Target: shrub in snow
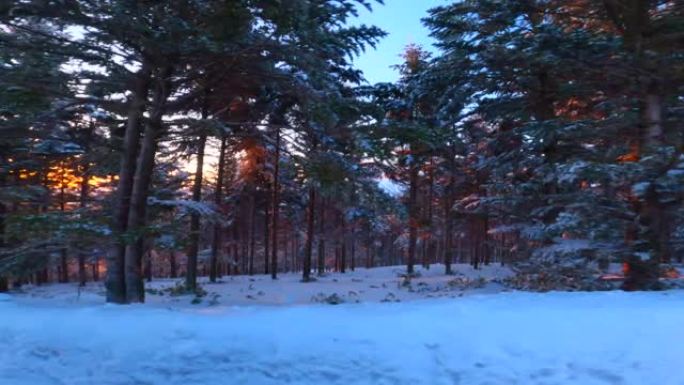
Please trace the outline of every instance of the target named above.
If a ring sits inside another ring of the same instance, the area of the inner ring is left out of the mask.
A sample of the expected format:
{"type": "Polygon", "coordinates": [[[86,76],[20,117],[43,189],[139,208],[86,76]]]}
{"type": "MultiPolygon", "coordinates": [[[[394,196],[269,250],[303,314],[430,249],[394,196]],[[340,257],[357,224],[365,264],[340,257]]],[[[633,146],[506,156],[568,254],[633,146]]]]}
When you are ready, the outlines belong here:
{"type": "Polygon", "coordinates": [[[332,305],[336,305],[340,304],[345,303],[345,300],[340,296],[336,293],[330,294],[332,295],[327,295],[323,293],[320,293],[312,297],[311,302],[320,303],[326,303],[332,305]]]}
{"type": "Polygon", "coordinates": [[[488,281],[483,277],[479,277],[475,279],[471,279],[466,277],[457,277],[447,282],[449,288],[461,290],[474,289],[479,289],[485,287],[488,281]]]}
{"type": "Polygon", "coordinates": [[[607,251],[589,242],[582,240],[560,240],[559,243],[540,248],[526,261],[519,262],[513,266],[515,275],[503,281],[504,285],[513,289],[531,291],[569,291],[584,290],[588,291],[603,290],[612,290],[617,288],[617,284],[597,279],[601,272],[597,261],[602,259],[600,254],[607,251]]]}

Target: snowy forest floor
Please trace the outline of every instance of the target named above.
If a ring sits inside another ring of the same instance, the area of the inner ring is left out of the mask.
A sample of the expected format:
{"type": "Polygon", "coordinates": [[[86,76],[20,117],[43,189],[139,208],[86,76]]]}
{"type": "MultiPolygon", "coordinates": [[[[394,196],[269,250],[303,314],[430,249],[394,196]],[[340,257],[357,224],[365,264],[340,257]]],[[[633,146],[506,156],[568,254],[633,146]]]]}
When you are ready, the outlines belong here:
{"type": "MultiPolygon", "coordinates": [[[[199,278],[200,285],[208,293],[200,299],[190,295],[174,295],[174,288],[182,283],[184,279],[156,279],[146,284],[146,304],[151,306],[174,307],[194,306],[199,307],[215,306],[290,305],[322,302],[321,303],[401,302],[420,299],[446,297],[456,297],[473,294],[494,293],[505,290],[500,280],[513,274],[509,268],[494,264],[475,270],[467,264],[453,265],[455,275],[449,276],[444,275],[444,266],[435,264],[429,270],[416,265],[417,277],[411,279],[410,284],[401,277],[406,270],[405,266],[378,267],[371,269],[362,268],[344,273],[328,273],[312,282],[302,283],[300,273],[279,274],[278,279],[273,281],[268,275],[240,276],[224,276],[216,283],[210,283],[206,277],[199,278]]],[[[16,295],[16,300],[35,302],[43,300],[51,304],[58,302],[77,304],[101,304],[106,296],[103,283],[91,283],[79,290],[74,283],[39,286],[25,286],[16,295]]]]}
{"type": "MultiPolygon", "coordinates": [[[[684,353],[684,291],[626,293],[622,292],[546,293],[505,292],[495,281],[511,272],[495,265],[478,272],[459,265],[460,276],[443,277],[441,268],[436,266],[400,289],[399,267],[361,270],[346,275],[332,274],[313,283],[301,284],[296,275],[284,275],[275,283],[265,276],[223,278],[223,283],[203,285],[209,293],[199,304],[191,304],[191,297],[150,294],[146,305],[123,306],[105,305],[100,286],[90,284],[78,297],[73,284],[28,287],[24,293],[0,295],[0,385],[78,385],[297,384],[463,384],[557,384],[684,385],[684,371],[681,364],[684,353]],[[336,294],[347,302],[338,306],[310,302],[320,293],[324,296],[336,294]],[[462,282],[478,282],[481,275],[485,281],[465,290],[449,280],[460,277],[462,282]],[[394,300],[380,303],[391,293],[394,300]],[[212,303],[212,293],[222,295],[212,303]]],[[[158,289],[175,285],[175,280],[160,280],[148,286],[158,289]]]]}

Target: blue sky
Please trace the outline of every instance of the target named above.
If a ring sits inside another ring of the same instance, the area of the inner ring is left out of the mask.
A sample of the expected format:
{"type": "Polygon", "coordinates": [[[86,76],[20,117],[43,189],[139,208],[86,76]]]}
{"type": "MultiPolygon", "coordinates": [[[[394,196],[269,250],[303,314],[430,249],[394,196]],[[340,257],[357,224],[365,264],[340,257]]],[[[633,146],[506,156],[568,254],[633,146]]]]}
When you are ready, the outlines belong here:
{"type": "Polygon", "coordinates": [[[427,10],[433,7],[449,3],[449,0],[385,0],[385,5],[375,5],[372,14],[363,9],[358,18],[358,23],[378,26],[389,34],[380,42],[375,50],[371,48],[355,60],[355,66],[363,71],[367,80],[372,84],[379,82],[391,82],[398,79],[398,73],[389,67],[401,62],[400,56],[405,46],[411,43],[419,44],[428,50],[432,50],[432,39],[428,36],[429,30],[421,24],[421,19],[427,15],[427,10]]]}

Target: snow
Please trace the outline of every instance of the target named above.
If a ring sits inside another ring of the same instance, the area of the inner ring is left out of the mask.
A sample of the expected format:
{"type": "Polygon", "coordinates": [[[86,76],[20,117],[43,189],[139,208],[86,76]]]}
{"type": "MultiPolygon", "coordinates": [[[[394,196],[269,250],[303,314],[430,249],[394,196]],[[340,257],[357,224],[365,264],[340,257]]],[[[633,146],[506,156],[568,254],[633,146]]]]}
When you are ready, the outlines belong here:
{"type": "MultiPolygon", "coordinates": [[[[467,295],[432,298],[404,289],[392,288],[403,301],[380,304],[370,295],[360,302],[335,306],[305,301],[306,290],[344,292],[353,282],[335,274],[313,283],[300,283],[285,276],[277,284],[266,280],[250,282],[262,291],[281,289],[280,297],[274,294],[263,295],[271,299],[253,301],[227,300],[217,305],[190,305],[184,296],[176,303],[151,294],[149,304],[125,306],[105,305],[99,295],[85,290],[79,299],[66,294],[67,284],[28,289],[24,294],[0,295],[0,385],[96,384],[100,385],[275,384],[558,384],[683,385],[684,329],[684,291],[628,293],[620,292],[568,293],[553,292],[542,294],[493,290],[493,281],[486,288],[466,291],[467,295]]],[[[395,267],[354,272],[373,285],[396,274],[395,267]]],[[[494,277],[506,274],[502,268],[476,273],[457,265],[461,273],[494,277]]],[[[440,286],[438,270],[434,267],[421,278],[432,287],[440,286]]],[[[216,285],[227,293],[248,283],[237,279],[216,285]]]]}
{"type": "Polygon", "coordinates": [[[684,313],[681,292],[651,293],[558,293],[536,294],[516,292],[394,304],[322,305],[279,307],[249,307],[181,309],[138,306],[123,307],[102,305],[72,306],[18,303],[5,297],[0,302],[0,382],[4,385],[93,384],[354,384],[646,384],[684,385],[684,372],[681,367],[684,313]]]}
{"type": "MultiPolygon", "coordinates": [[[[148,291],[146,298],[147,305],[155,307],[207,307],[268,305],[273,306],[289,306],[320,302],[333,295],[337,296],[341,301],[350,303],[383,302],[401,302],[445,297],[450,298],[481,293],[493,293],[503,290],[500,280],[513,274],[509,268],[494,264],[475,270],[466,264],[452,264],[455,275],[446,277],[444,265],[436,264],[427,269],[420,266],[415,267],[418,277],[410,279],[410,285],[402,276],[405,272],[405,266],[393,266],[368,269],[362,268],[344,273],[328,273],[323,277],[317,277],[315,282],[301,284],[301,274],[281,274],[275,282],[267,275],[243,276],[224,276],[216,283],[209,283],[206,277],[200,278],[200,284],[207,293],[198,304],[192,304],[193,296],[169,296],[172,288],[182,283],[182,279],[158,279],[146,284],[148,291]]],[[[75,284],[56,284],[38,287],[24,286],[21,293],[16,296],[15,301],[32,303],[41,302],[51,304],[57,301],[65,303],[97,305],[104,302],[105,290],[102,284],[89,283],[86,288],[78,289],[75,284]]]]}
{"type": "Polygon", "coordinates": [[[405,189],[402,185],[398,183],[393,181],[385,176],[384,176],[378,180],[378,187],[386,193],[392,197],[399,197],[404,193],[405,189]]]}

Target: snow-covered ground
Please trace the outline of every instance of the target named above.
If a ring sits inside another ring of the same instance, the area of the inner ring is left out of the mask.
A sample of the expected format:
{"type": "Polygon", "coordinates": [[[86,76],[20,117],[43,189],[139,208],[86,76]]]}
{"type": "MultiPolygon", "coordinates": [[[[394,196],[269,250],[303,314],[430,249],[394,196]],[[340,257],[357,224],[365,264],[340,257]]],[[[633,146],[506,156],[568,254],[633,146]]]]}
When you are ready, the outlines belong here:
{"type": "MultiPolygon", "coordinates": [[[[469,295],[387,303],[370,300],[333,306],[296,300],[300,294],[292,296],[288,306],[207,304],[187,305],[187,298],[177,303],[156,299],[149,304],[130,306],[103,305],[98,295],[84,293],[79,301],[65,294],[65,287],[57,285],[22,295],[0,295],[0,385],[96,384],[101,385],[157,384],[162,385],[215,384],[464,384],[623,384],[684,385],[684,292],[629,293],[619,292],[567,293],[477,292],[469,295]]],[[[348,285],[335,275],[327,278],[338,279],[339,288],[348,285]]]]}
{"type": "MultiPolygon", "coordinates": [[[[494,264],[475,271],[468,265],[454,265],[455,276],[445,276],[443,265],[433,265],[429,270],[416,265],[416,270],[419,276],[407,282],[401,275],[406,272],[404,266],[355,269],[344,274],[332,273],[308,283],[301,283],[301,274],[281,274],[276,281],[265,275],[245,276],[227,276],[212,284],[205,278],[200,278],[200,284],[208,294],[199,300],[189,296],[170,296],[173,287],[181,283],[182,279],[160,279],[147,284],[146,300],[148,305],[157,307],[210,306],[291,305],[322,302],[330,300],[348,303],[383,302],[398,302],[441,297],[457,297],[465,295],[498,292],[504,289],[499,280],[512,274],[509,268],[494,264]]],[[[18,301],[55,303],[55,300],[75,304],[99,304],[104,301],[105,291],[103,285],[89,283],[86,288],[79,290],[75,284],[56,284],[39,287],[25,286],[17,297],[18,301]]]]}

